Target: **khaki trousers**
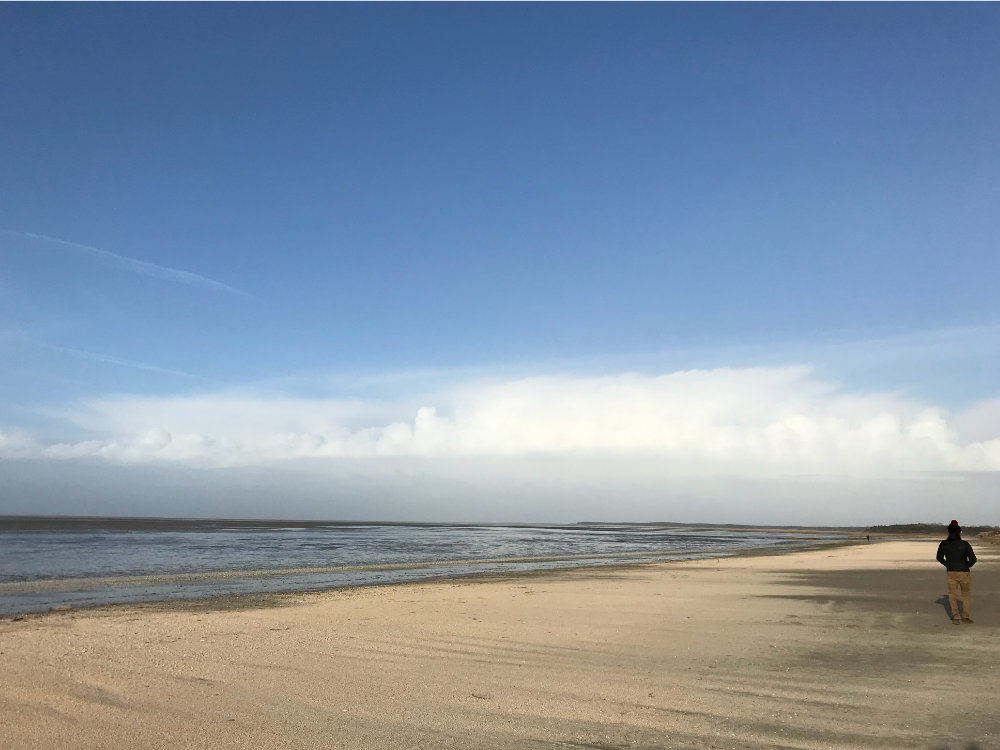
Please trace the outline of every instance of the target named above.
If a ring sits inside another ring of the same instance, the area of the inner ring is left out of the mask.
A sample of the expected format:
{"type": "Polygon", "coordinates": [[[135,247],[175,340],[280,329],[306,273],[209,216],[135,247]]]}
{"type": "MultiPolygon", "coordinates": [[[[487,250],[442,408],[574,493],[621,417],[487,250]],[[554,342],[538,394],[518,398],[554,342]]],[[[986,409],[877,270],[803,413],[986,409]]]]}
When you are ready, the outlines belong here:
{"type": "Polygon", "coordinates": [[[959,617],[957,597],[960,588],[963,607],[962,618],[971,619],[971,589],[970,572],[966,571],[947,571],[948,595],[952,617],[954,619],[959,617]]]}

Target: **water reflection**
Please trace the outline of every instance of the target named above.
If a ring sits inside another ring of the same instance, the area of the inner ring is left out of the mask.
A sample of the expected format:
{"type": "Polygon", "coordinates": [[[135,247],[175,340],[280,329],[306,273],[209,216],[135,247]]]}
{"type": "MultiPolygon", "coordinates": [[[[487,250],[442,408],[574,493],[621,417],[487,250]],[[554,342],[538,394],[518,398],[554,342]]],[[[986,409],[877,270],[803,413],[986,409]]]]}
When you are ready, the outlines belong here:
{"type": "Polygon", "coordinates": [[[78,531],[62,529],[0,532],[0,613],[38,611],[61,605],[81,606],[123,601],[154,600],[236,593],[305,590],[591,565],[607,565],[683,557],[719,556],[748,548],[806,544],[843,537],[834,534],[811,536],[745,530],[695,529],[671,526],[627,525],[587,526],[351,525],[239,528],[206,521],[201,529],[193,521],[187,530],[127,530],[87,527],[78,531]]]}

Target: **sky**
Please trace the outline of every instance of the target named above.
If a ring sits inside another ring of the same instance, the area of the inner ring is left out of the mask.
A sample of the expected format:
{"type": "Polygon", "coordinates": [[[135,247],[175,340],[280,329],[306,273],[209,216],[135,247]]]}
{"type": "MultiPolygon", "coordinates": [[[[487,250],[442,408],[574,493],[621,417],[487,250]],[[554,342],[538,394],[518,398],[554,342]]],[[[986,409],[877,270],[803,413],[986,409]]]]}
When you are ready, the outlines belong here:
{"type": "Polygon", "coordinates": [[[1000,524],[1000,7],[989,4],[6,4],[0,5],[0,501],[0,513],[524,522],[635,521],[850,525],[920,521],[1000,524]]]}

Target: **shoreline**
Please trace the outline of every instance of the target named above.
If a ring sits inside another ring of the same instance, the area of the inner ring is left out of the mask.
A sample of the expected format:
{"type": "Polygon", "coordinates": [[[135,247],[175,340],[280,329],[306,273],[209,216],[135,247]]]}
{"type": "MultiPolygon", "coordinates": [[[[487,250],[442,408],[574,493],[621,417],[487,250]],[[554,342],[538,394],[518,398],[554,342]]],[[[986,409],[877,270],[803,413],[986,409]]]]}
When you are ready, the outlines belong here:
{"type": "Polygon", "coordinates": [[[944,608],[945,581],[930,541],[885,541],[865,545],[837,543],[805,551],[432,582],[284,596],[282,606],[223,608],[148,605],[75,611],[0,623],[0,747],[211,748],[222,746],[348,748],[511,748],[515,750],[566,747],[749,750],[784,749],[991,750],[1000,736],[1000,706],[994,665],[1000,661],[1000,583],[994,573],[1000,550],[984,547],[973,576],[975,626],[953,627],[944,608]]]}
{"type": "Polygon", "coordinates": [[[244,530],[307,529],[384,526],[392,527],[440,528],[498,527],[548,529],[589,529],[612,528],[622,526],[660,528],[676,528],[686,530],[718,530],[820,533],[866,533],[861,527],[786,526],[673,522],[666,521],[642,522],[581,521],[568,523],[482,521],[451,522],[443,521],[318,520],[314,519],[280,519],[111,516],[29,515],[0,515],[0,532],[61,531],[89,530],[96,528],[113,531],[214,530],[240,529],[244,530]]]}
{"type": "Polygon", "coordinates": [[[722,548],[709,552],[682,550],[653,555],[646,553],[618,553],[574,556],[547,556],[425,562],[361,566],[336,566],[266,570],[245,570],[130,576],[45,579],[0,583],[0,597],[50,592],[114,591],[147,586],[178,586],[189,583],[275,579],[284,576],[361,572],[368,573],[431,570],[437,568],[474,566],[484,564],[555,563],[576,560],[608,560],[612,562],[509,571],[466,571],[450,575],[430,575],[412,580],[380,581],[328,586],[222,593],[203,595],[192,594],[76,605],[60,604],[42,609],[0,613],[0,620],[19,620],[77,612],[158,606],[164,609],[245,609],[266,606],[285,606],[282,600],[303,595],[316,595],[328,592],[390,586],[404,586],[424,583],[514,579],[523,576],[558,575],[569,571],[588,570],[598,571],[736,557],[782,555],[827,547],[866,544],[859,539],[815,540],[805,536],[813,544],[781,547],[775,546],[722,548]],[[631,557],[644,559],[631,561],[631,557]]]}

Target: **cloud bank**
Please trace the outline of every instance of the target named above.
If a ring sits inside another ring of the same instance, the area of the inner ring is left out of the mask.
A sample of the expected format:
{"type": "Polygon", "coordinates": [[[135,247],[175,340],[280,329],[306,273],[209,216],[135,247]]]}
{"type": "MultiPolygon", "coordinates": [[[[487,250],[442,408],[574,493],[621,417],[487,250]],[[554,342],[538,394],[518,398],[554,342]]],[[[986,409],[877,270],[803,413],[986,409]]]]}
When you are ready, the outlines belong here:
{"type": "Polygon", "coordinates": [[[464,383],[418,400],[296,399],[231,392],[167,398],[124,396],[95,399],[49,413],[90,435],[85,441],[46,443],[18,430],[0,431],[0,457],[97,458],[118,463],[167,463],[209,467],[258,466],[307,459],[343,462],[392,458],[420,459],[430,466],[479,458],[531,457],[567,460],[631,459],[644,461],[665,476],[726,474],[765,477],[803,475],[892,477],[915,472],[1000,472],[1000,400],[987,401],[957,413],[890,394],[851,394],[815,377],[806,366],[682,371],[658,375],[630,373],[598,377],[564,375],[464,383]]]}

